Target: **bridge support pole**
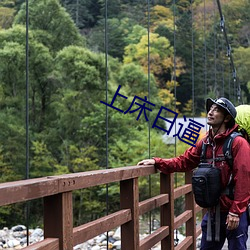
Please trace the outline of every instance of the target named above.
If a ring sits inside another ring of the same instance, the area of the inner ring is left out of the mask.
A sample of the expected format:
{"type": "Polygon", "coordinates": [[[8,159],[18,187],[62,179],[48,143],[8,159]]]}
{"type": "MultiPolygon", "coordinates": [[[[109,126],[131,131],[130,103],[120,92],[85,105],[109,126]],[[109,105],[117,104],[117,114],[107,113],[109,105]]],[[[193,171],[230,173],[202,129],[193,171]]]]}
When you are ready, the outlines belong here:
{"type": "Polygon", "coordinates": [[[160,176],[160,182],[161,184],[160,189],[160,193],[163,194],[169,194],[169,202],[161,207],[160,214],[161,212],[161,226],[168,226],[169,228],[169,234],[166,238],[161,241],[161,250],[173,250],[174,248],[174,179],[173,174],[168,174],[168,175],[161,173],[160,176]]]}
{"type": "Polygon", "coordinates": [[[125,180],[120,182],[120,199],[121,209],[130,209],[131,211],[132,220],[128,222],[121,226],[121,249],[138,250],[139,250],[139,195],[138,178],[133,178],[135,179],[125,180]]]}
{"type": "Polygon", "coordinates": [[[60,250],[73,250],[73,220],[72,197],[72,192],[64,192],[66,193],[55,194],[57,195],[49,196],[44,198],[44,238],[59,238],[59,242],[60,250]]]}
{"type": "MultiPolygon", "coordinates": [[[[187,249],[190,250],[196,250],[196,211],[196,204],[194,199],[193,192],[192,192],[185,195],[185,210],[189,210],[192,211],[192,216],[186,223],[186,237],[188,236],[192,236],[193,240],[192,245],[187,249]]],[[[191,184],[192,172],[186,172],[185,175],[185,183],[187,184],[191,184]]]]}

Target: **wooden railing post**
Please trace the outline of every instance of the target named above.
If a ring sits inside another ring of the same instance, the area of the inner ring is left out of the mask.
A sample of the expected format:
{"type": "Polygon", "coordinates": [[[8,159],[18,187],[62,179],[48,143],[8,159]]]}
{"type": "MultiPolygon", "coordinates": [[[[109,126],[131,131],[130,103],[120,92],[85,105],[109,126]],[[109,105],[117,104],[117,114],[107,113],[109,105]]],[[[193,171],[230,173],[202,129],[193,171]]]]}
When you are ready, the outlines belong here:
{"type": "Polygon", "coordinates": [[[121,249],[135,250],[139,250],[139,197],[138,178],[134,178],[134,179],[125,180],[120,182],[120,203],[121,209],[131,209],[131,212],[132,220],[126,223],[121,226],[121,249]]]}
{"type": "Polygon", "coordinates": [[[57,195],[49,196],[44,198],[44,238],[59,238],[59,242],[60,250],[73,250],[73,222],[72,199],[72,192],[64,192],[66,193],[55,194],[57,195]]]}
{"type": "MultiPolygon", "coordinates": [[[[193,192],[192,192],[185,195],[185,210],[192,210],[192,216],[186,223],[186,236],[191,236],[193,237],[193,241],[192,245],[187,249],[190,250],[195,250],[196,248],[196,213],[195,208],[196,210],[196,204],[194,199],[193,192]]],[[[192,172],[186,172],[185,175],[185,183],[187,184],[191,184],[191,182],[192,172]]]]}
{"type": "Polygon", "coordinates": [[[169,203],[166,204],[162,206],[160,211],[161,215],[161,226],[168,226],[169,228],[169,234],[166,238],[161,241],[161,249],[164,250],[173,250],[174,248],[174,181],[173,174],[166,175],[162,173],[160,175],[160,193],[163,194],[169,194],[169,203]]]}

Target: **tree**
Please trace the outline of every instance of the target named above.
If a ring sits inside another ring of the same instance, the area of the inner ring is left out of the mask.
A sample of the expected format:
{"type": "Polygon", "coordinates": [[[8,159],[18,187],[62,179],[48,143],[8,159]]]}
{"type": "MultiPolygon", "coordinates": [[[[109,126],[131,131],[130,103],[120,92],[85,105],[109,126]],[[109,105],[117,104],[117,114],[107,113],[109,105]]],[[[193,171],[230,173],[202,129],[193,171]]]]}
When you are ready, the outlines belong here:
{"type": "MultiPolygon", "coordinates": [[[[31,124],[35,129],[37,131],[41,131],[44,125],[47,122],[45,114],[49,106],[51,93],[55,90],[53,87],[50,77],[52,69],[52,58],[49,49],[35,39],[34,32],[30,31],[29,46],[29,84],[31,89],[30,93],[31,103],[31,124]]],[[[25,96],[25,69],[26,65],[25,60],[25,27],[17,25],[10,29],[0,33],[0,40],[4,46],[0,53],[1,61],[2,65],[1,69],[2,75],[2,81],[4,85],[4,91],[7,96],[17,96],[21,97],[25,96]]],[[[22,105],[19,109],[24,112],[24,103],[18,101],[18,103],[14,103],[15,107],[22,105]]]]}
{"type": "Polygon", "coordinates": [[[235,56],[235,62],[238,74],[240,77],[241,78],[237,80],[240,81],[237,83],[240,83],[243,90],[246,95],[246,100],[242,100],[247,103],[250,101],[249,95],[250,91],[249,85],[250,83],[250,75],[249,68],[250,66],[249,59],[248,59],[250,55],[250,48],[246,48],[240,47],[236,49],[234,54],[235,56]]]}
{"type": "Polygon", "coordinates": [[[54,175],[56,171],[55,170],[56,160],[52,157],[51,152],[49,152],[45,143],[37,141],[33,141],[32,144],[31,149],[33,157],[32,158],[30,164],[30,172],[31,178],[43,177],[45,176],[54,175]]]}
{"type": "Polygon", "coordinates": [[[121,19],[115,18],[110,18],[106,20],[107,23],[105,31],[105,24],[103,19],[99,22],[97,26],[90,31],[87,36],[88,46],[92,51],[107,52],[111,57],[117,58],[121,61],[124,54],[124,48],[129,44],[128,37],[131,33],[133,28],[134,22],[133,20],[126,17],[121,19]],[[106,41],[102,40],[105,34],[103,33],[107,32],[106,41]]]}
{"type": "MultiPolygon", "coordinates": [[[[30,22],[29,26],[30,30],[36,31],[36,39],[54,52],[58,51],[66,46],[73,45],[84,45],[84,41],[73,21],[69,15],[63,7],[59,4],[58,0],[42,0],[38,2],[34,0],[30,0],[29,3],[29,18],[30,22]]],[[[19,24],[26,25],[26,15],[25,2],[16,16],[14,21],[14,25],[19,24]]]]}
{"type": "Polygon", "coordinates": [[[129,63],[131,64],[126,64],[121,67],[118,77],[117,81],[122,83],[123,87],[124,85],[129,96],[133,96],[135,95],[139,96],[143,98],[149,95],[148,90],[148,84],[150,81],[150,92],[152,100],[153,101],[158,103],[156,96],[158,91],[156,85],[155,79],[153,75],[148,76],[143,70],[141,66],[133,63],[129,63]],[[150,79],[147,78],[150,77],[150,79]]]}
{"type": "Polygon", "coordinates": [[[78,28],[83,30],[85,32],[97,24],[99,19],[100,19],[100,10],[101,6],[98,0],[87,0],[83,1],[77,0],[61,0],[62,5],[67,9],[75,23],[78,28]]]}
{"type": "MultiPolygon", "coordinates": [[[[148,41],[148,36],[142,36],[140,42],[136,44],[132,44],[128,45],[125,49],[124,64],[133,62],[142,66],[145,72],[147,72],[149,66],[150,67],[150,71],[156,78],[158,87],[163,88],[165,87],[165,82],[168,80],[172,80],[173,71],[174,67],[173,54],[173,48],[165,37],[160,37],[158,34],[152,33],[149,36],[150,41],[148,41]],[[150,43],[150,47],[148,52],[148,43],[150,43]],[[148,59],[150,60],[148,63],[148,59]]],[[[177,66],[176,70],[176,74],[178,77],[183,70],[183,64],[181,60],[179,60],[177,66]]]]}
{"type": "Polygon", "coordinates": [[[150,27],[152,31],[157,33],[156,30],[158,28],[161,26],[171,30],[175,29],[174,28],[174,22],[173,13],[170,8],[168,8],[162,5],[156,5],[151,8],[150,17],[150,27]]]}
{"type": "Polygon", "coordinates": [[[1,4],[0,7],[0,30],[1,28],[6,29],[10,27],[11,27],[14,17],[15,10],[12,8],[5,7],[1,7],[1,4]]]}
{"type": "Polygon", "coordinates": [[[57,87],[57,92],[52,95],[53,103],[51,103],[51,107],[54,112],[54,117],[49,117],[52,119],[51,126],[47,126],[48,134],[45,135],[50,150],[58,149],[58,160],[67,159],[70,145],[76,145],[79,149],[87,145],[92,146],[90,145],[97,146],[94,144],[88,144],[85,138],[86,137],[90,136],[82,126],[82,119],[86,119],[92,115],[96,116],[96,103],[99,103],[99,106],[102,107],[100,101],[105,99],[105,90],[103,86],[102,77],[105,73],[104,58],[102,55],[92,53],[86,49],[75,46],[69,46],[60,51],[55,59],[53,78],[57,87]],[[52,140],[51,135],[53,134],[54,139],[52,140]],[[80,133],[82,129],[84,132],[80,133]],[[60,154],[64,151],[63,155],[60,154]]]}

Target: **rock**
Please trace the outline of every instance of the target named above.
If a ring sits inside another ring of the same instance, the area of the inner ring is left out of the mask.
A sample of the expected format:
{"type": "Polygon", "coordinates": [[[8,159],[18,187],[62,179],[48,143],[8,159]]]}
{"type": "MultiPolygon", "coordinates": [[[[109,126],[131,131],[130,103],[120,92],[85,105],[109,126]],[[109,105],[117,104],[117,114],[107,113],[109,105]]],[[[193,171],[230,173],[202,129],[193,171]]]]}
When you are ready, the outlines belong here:
{"type": "Polygon", "coordinates": [[[27,237],[23,237],[20,241],[21,245],[23,245],[27,243],[27,237]]]}
{"type": "Polygon", "coordinates": [[[24,231],[14,231],[13,233],[13,237],[16,238],[22,238],[26,236],[23,232],[24,231]]]}
{"type": "Polygon", "coordinates": [[[20,245],[19,245],[15,247],[16,250],[24,248],[20,245]]]}
{"type": "Polygon", "coordinates": [[[100,246],[96,245],[97,246],[94,246],[90,249],[93,250],[100,250],[101,249],[100,246]]]}
{"type": "Polygon", "coordinates": [[[97,236],[95,239],[97,243],[99,243],[106,239],[106,235],[104,234],[100,234],[102,235],[97,236]]]}
{"type": "Polygon", "coordinates": [[[121,239],[121,229],[122,228],[118,227],[113,236],[114,239],[119,240],[121,239]]]}
{"type": "Polygon", "coordinates": [[[95,243],[95,239],[91,239],[86,242],[90,245],[94,245],[95,243]]]}
{"type": "Polygon", "coordinates": [[[24,225],[18,225],[13,227],[10,229],[14,232],[20,231],[19,232],[27,229],[26,228],[24,225]]]}
{"type": "MultiPolygon", "coordinates": [[[[108,232],[108,240],[106,233],[101,234],[91,239],[86,242],[79,244],[72,249],[77,250],[107,250],[107,245],[109,250],[121,250],[121,229],[119,226],[116,230],[108,232]]],[[[27,246],[27,231],[25,227],[26,226],[18,225],[11,228],[10,230],[7,228],[0,230],[0,250],[5,249],[10,250],[14,250],[21,249],[27,246]]],[[[35,229],[29,229],[29,243],[30,245],[34,243],[38,242],[44,239],[44,232],[40,227],[35,229]]],[[[153,250],[161,250],[160,243],[151,248],[153,250]]],[[[183,240],[184,236],[182,236],[178,231],[179,244],[183,240]]],[[[148,236],[148,234],[141,234],[140,239],[144,238],[148,236]]]]}
{"type": "Polygon", "coordinates": [[[0,230],[0,238],[2,238],[6,236],[7,235],[7,231],[5,230],[0,230]]]}
{"type": "Polygon", "coordinates": [[[41,228],[37,228],[32,232],[31,236],[34,237],[42,237],[43,235],[43,230],[41,228]]]}
{"type": "Polygon", "coordinates": [[[113,246],[116,248],[114,249],[120,250],[121,248],[121,241],[119,240],[115,242],[114,241],[113,246]]]}
{"type": "Polygon", "coordinates": [[[76,250],[88,249],[87,246],[89,244],[85,243],[82,243],[84,244],[79,244],[74,247],[73,249],[76,250]]]}
{"type": "Polygon", "coordinates": [[[115,232],[113,231],[109,231],[108,234],[109,237],[113,236],[115,232]]]}
{"type": "Polygon", "coordinates": [[[15,239],[12,239],[8,241],[7,242],[8,247],[11,247],[12,248],[17,246],[21,244],[20,243],[19,241],[15,239]]]}
{"type": "Polygon", "coordinates": [[[104,241],[100,242],[100,245],[103,246],[107,246],[107,241],[106,240],[102,240],[104,241]]]}
{"type": "Polygon", "coordinates": [[[113,243],[117,240],[112,237],[109,237],[108,240],[108,242],[113,243]]]}

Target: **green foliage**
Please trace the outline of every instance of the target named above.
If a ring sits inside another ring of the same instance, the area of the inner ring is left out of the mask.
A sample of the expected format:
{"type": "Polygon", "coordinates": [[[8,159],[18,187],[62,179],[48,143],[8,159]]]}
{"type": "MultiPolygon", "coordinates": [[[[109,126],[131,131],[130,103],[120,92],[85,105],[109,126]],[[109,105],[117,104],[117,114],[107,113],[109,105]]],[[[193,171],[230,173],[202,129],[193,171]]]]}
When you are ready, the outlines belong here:
{"type": "Polygon", "coordinates": [[[150,93],[153,98],[152,102],[154,103],[159,102],[155,97],[157,96],[157,89],[155,79],[153,75],[150,75],[150,79],[148,79],[148,75],[143,71],[142,67],[133,63],[129,63],[131,64],[126,64],[121,67],[117,81],[123,83],[123,86],[125,86],[126,92],[129,96],[133,96],[136,95],[142,98],[148,95],[148,82],[150,82],[150,93]]]}
{"type": "Polygon", "coordinates": [[[15,12],[13,8],[1,7],[0,8],[0,30],[1,28],[5,29],[10,28],[14,18],[14,14],[15,12]]]}
{"type": "Polygon", "coordinates": [[[12,181],[22,179],[25,177],[25,128],[22,119],[17,115],[18,113],[13,107],[8,109],[4,109],[5,112],[0,112],[0,133],[1,149],[0,153],[1,157],[1,165],[2,165],[0,173],[1,173],[1,182],[12,181]]]}
{"type": "Polygon", "coordinates": [[[19,93],[24,93],[22,84],[25,78],[24,71],[25,73],[25,56],[24,49],[23,45],[21,45],[15,42],[11,42],[7,43],[3,43],[0,49],[0,81],[3,85],[4,94],[4,98],[12,97],[11,101],[13,106],[17,107],[20,111],[22,103],[18,97],[20,98],[19,93]]]}
{"type": "Polygon", "coordinates": [[[69,145],[69,151],[66,159],[64,159],[68,162],[65,162],[69,167],[70,172],[82,172],[94,170],[98,169],[98,165],[96,164],[98,160],[97,149],[93,146],[82,148],[80,148],[80,149],[73,145],[69,145]]]}
{"type": "Polygon", "coordinates": [[[132,30],[135,23],[130,19],[126,17],[121,19],[115,18],[110,18],[106,20],[107,24],[106,24],[108,36],[107,37],[108,48],[106,48],[105,44],[103,40],[104,34],[104,29],[105,25],[104,20],[101,20],[97,26],[93,28],[93,30],[89,33],[87,37],[88,39],[88,46],[91,50],[96,51],[104,52],[108,49],[108,54],[113,57],[122,60],[122,58],[124,54],[124,50],[125,46],[127,46],[129,41],[128,38],[131,33],[132,30]]]}
{"type": "MultiPolygon", "coordinates": [[[[102,81],[102,77],[105,73],[104,56],[100,54],[96,54],[88,50],[81,47],[74,46],[66,47],[58,53],[55,59],[55,70],[59,71],[57,75],[62,87],[66,88],[67,86],[77,91],[82,91],[82,94],[87,93],[87,91],[96,89],[96,94],[95,92],[94,97],[98,98],[98,89],[102,81]]],[[[89,98],[86,95],[85,98],[89,98]]]]}
{"type": "Polygon", "coordinates": [[[30,178],[47,176],[55,174],[53,173],[53,169],[56,162],[53,158],[51,154],[48,150],[44,142],[33,141],[32,144],[31,151],[33,152],[33,156],[31,161],[30,164],[31,164],[30,171],[30,178]]]}
{"type": "MultiPolygon", "coordinates": [[[[34,0],[30,0],[29,3],[29,18],[30,22],[29,27],[32,30],[36,31],[36,36],[39,40],[41,42],[48,47],[53,51],[58,51],[66,46],[73,45],[83,45],[83,39],[71,18],[64,8],[60,5],[58,0],[42,0],[38,2],[34,0]]],[[[24,3],[15,18],[14,25],[19,24],[26,25],[26,7],[24,3]]]]}
{"type": "Polygon", "coordinates": [[[81,29],[86,28],[93,27],[98,21],[100,17],[100,10],[101,6],[98,2],[98,0],[86,0],[82,1],[68,0],[60,0],[61,4],[65,7],[70,14],[76,25],[78,27],[81,29]]]}
{"type": "MultiPolygon", "coordinates": [[[[155,33],[151,33],[149,37],[146,35],[142,36],[138,44],[131,44],[126,47],[125,50],[124,62],[125,64],[133,62],[142,66],[146,73],[150,66],[150,72],[156,77],[159,88],[164,88],[167,77],[171,76],[173,74],[174,62],[172,58],[173,56],[173,48],[167,38],[161,37],[155,33]],[[150,51],[148,48],[148,43],[150,43],[150,51]],[[148,59],[150,60],[148,63],[148,59]]],[[[178,77],[183,70],[183,64],[179,58],[178,60],[178,67],[175,68],[175,73],[178,77]]]]}
{"type": "Polygon", "coordinates": [[[153,7],[152,8],[150,15],[150,18],[154,31],[160,26],[173,30],[173,12],[168,8],[162,5],[157,5],[153,7]]]}
{"type": "MultiPolygon", "coordinates": [[[[247,95],[249,97],[250,89],[250,88],[246,87],[249,85],[250,74],[249,69],[250,65],[249,61],[250,51],[250,47],[246,48],[242,47],[240,47],[236,49],[234,53],[235,55],[235,62],[236,66],[239,70],[238,69],[238,74],[241,76],[240,81],[247,83],[245,86],[243,86],[244,91],[247,95]]],[[[245,101],[248,102],[249,100],[249,98],[245,101]]]]}

